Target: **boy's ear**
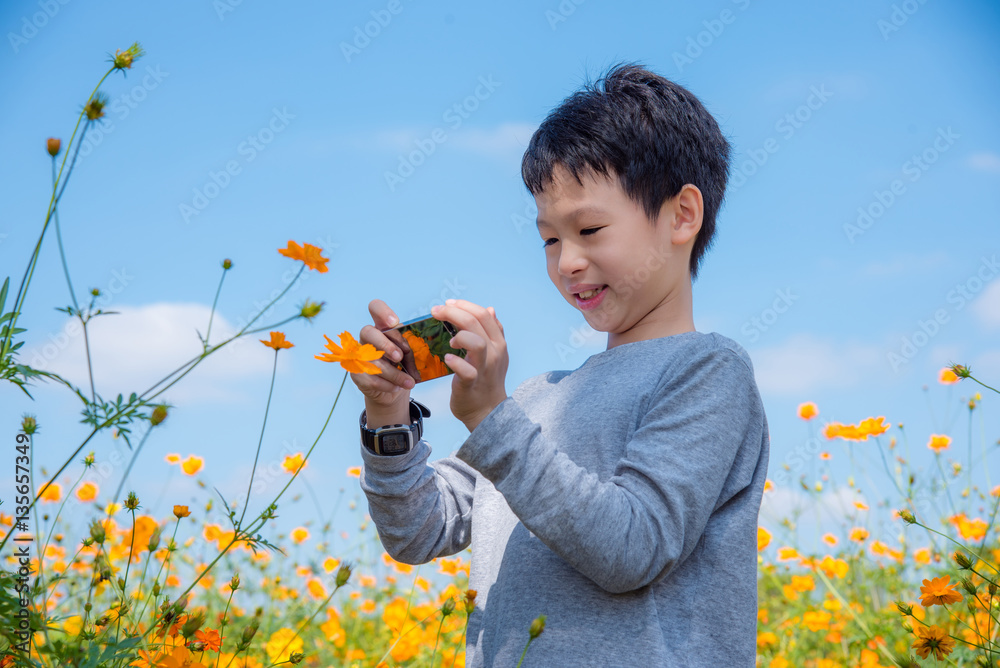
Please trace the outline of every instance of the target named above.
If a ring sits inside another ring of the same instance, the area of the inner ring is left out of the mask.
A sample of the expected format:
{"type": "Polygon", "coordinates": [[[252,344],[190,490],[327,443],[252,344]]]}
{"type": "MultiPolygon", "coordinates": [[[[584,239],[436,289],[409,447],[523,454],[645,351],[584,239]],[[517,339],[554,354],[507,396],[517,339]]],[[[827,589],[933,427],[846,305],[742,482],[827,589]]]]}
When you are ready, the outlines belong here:
{"type": "Polygon", "coordinates": [[[704,207],[703,198],[699,189],[694,184],[685,184],[677,195],[665,204],[670,207],[669,211],[671,228],[671,243],[675,245],[684,245],[694,240],[701,228],[703,219],[704,207]]]}

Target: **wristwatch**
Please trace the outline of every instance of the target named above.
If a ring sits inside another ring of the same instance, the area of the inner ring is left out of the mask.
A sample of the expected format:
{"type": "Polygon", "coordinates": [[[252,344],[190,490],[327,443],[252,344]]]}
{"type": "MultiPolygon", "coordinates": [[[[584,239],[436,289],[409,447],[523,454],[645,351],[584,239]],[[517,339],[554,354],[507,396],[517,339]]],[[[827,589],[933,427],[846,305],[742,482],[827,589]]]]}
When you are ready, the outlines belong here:
{"type": "Polygon", "coordinates": [[[385,456],[394,456],[403,455],[411,451],[422,435],[422,418],[431,416],[429,408],[410,398],[409,406],[411,425],[398,424],[385,426],[375,429],[368,428],[366,410],[362,411],[360,418],[361,442],[372,453],[385,456]]]}

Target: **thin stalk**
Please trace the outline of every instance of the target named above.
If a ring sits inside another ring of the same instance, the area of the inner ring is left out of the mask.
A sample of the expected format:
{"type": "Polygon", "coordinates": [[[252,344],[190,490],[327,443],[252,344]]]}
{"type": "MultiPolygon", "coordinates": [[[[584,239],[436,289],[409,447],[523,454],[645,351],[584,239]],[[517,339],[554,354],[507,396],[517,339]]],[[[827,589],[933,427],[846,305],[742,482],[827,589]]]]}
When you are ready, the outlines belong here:
{"type": "Polygon", "coordinates": [[[123,488],[125,482],[130,472],[132,467],[140,453],[145,443],[153,429],[152,425],[145,433],[136,449],[136,450],[129,462],[121,480],[112,498],[113,502],[117,500],[123,488]]]}
{"type": "MultiPolygon", "coordinates": [[[[71,280],[61,235],[60,222],[59,220],[58,207],[53,212],[57,240],[63,269],[71,299],[75,309],[79,314],[80,308],[75,296],[75,292],[71,280]]],[[[51,164],[52,170],[53,189],[56,187],[56,161],[55,156],[52,156],[51,164]]],[[[83,136],[80,137],[82,142],[83,136]]]]}
{"type": "Polygon", "coordinates": [[[262,426],[257,447],[253,466],[248,486],[247,495],[240,518],[237,524],[241,526],[249,504],[251,491],[263,438],[265,431],[276,376],[276,368],[279,349],[274,349],[274,361],[270,386],[269,393],[265,409],[262,426]]]}
{"type": "Polygon", "coordinates": [[[133,554],[134,553],[135,531],[136,526],[135,521],[135,508],[129,508],[133,523],[130,541],[130,546],[126,570],[122,586],[122,599],[118,609],[115,642],[118,643],[121,625],[122,606],[123,608],[125,601],[124,600],[128,577],[133,554]]]}
{"type": "Polygon", "coordinates": [[[210,314],[210,316],[204,342],[204,349],[207,350],[209,341],[214,314],[225,277],[228,272],[228,270],[224,268],[215,296],[210,314]]]}

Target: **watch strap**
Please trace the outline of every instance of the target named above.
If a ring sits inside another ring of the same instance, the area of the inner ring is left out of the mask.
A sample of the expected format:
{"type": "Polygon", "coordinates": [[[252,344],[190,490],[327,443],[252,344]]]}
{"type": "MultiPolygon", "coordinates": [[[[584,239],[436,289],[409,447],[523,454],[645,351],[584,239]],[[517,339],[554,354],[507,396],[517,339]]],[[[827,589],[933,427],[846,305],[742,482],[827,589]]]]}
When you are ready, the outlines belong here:
{"type": "Polygon", "coordinates": [[[364,447],[374,454],[391,456],[405,454],[422,438],[423,426],[423,417],[430,417],[431,409],[411,398],[409,403],[410,425],[386,425],[380,429],[390,429],[409,428],[411,436],[411,447],[404,452],[386,453],[381,452],[377,443],[379,430],[368,428],[367,423],[367,412],[363,409],[360,419],[361,442],[364,447]]]}

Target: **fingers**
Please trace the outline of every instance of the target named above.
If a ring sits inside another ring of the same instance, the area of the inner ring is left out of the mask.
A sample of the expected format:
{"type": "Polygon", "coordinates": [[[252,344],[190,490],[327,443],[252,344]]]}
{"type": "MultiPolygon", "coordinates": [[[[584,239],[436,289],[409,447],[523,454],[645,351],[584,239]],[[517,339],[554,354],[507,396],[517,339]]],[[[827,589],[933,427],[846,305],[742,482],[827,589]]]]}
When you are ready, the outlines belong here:
{"type": "Polygon", "coordinates": [[[501,344],[503,340],[503,332],[491,306],[489,310],[465,300],[450,300],[443,306],[437,306],[431,311],[436,319],[449,321],[459,329],[481,334],[496,344],[501,344]]]}
{"type": "Polygon", "coordinates": [[[373,319],[374,324],[380,331],[394,326],[400,321],[392,309],[382,300],[376,299],[369,302],[369,312],[373,319]]]}

